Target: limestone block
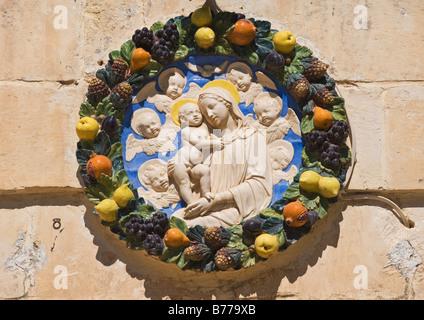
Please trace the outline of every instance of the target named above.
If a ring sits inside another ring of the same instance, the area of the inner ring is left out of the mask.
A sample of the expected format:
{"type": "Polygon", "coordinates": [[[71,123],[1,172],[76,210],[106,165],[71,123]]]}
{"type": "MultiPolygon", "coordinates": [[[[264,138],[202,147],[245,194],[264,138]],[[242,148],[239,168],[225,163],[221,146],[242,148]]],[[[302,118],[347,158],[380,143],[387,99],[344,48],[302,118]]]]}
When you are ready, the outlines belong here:
{"type": "Polygon", "coordinates": [[[78,167],[75,156],[76,145],[78,138],[75,132],[75,127],[79,118],[78,113],[80,104],[84,99],[84,85],[74,86],[76,85],[65,86],[55,83],[46,82],[42,83],[4,82],[0,89],[0,100],[2,104],[0,115],[2,119],[2,138],[0,142],[0,190],[11,190],[29,187],[67,186],[80,187],[76,174],[78,167]]]}
{"type": "Polygon", "coordinates": [[[148,5],[145,1],[114,1],[112,6],[109,2],[91,0],[86,2],[83,19],[84,23],[84,31],[83,35],[85,44],[84,53],[85,73],[94,74],[100,68],[99,64],[103,63],[107,63],[109,53],[114,50],[119,50],[121,45],[132,37],[134,30],[144,27],[145,10],[148,5]]]}
{"type": "Polygon", "coordinates": [[[48,80],[57,81],[66,81],[80,78],[82,74],[82,58],[80,54],[82,46],[81,38],[82,16],[82,3],[69,0],[52,0],[40,2],[32,0],[23,2],[2,1],[0,4],[1,24],[0,44],[2,48],[0,58],[3,63],[0,73],[0,80],[11,80],[22,79],[32,81],[48,80]]]}
{"type": "Polygon", "coordinates": [[[384,163],[384,149],[382,145],[385,133],[383,118],[383,110],[381,100],[383,89],[378,86],[361,85],[357,86],[339,85],[340,93],[345,100],[345,107],[348,113],[350,123],[356,144],[355,152],[356,154],[356,163],[352,173],[350,182],[347,187],[350,190],[372,190],[385,189],[389,187],[385,175],[384,166],[381,165],[384,163]]]}
{"type": "Polygon", "coordinates": [[[366,12],[356,6],[362,4],[353,0],[340,2],[335,2],[332,12],[333,18],[331,23],[333,27],[331,32],[328,36],[332,38],[332,66],[329,71],[335,79],[346,79],[354,81],[407,80],[418,80],[422,79],[424,64],[421,58],[424,47],[424,31],[421,27],[424,10],[424,5],[423,1],[396,2],[390,2],[383,0],[374,1],[365,5],[366,12]],[[365,12],[366,29],[359,29],[365,25],[360,21],[365,12]]]}
{"type": "MultiPolygon", "coordinates": [[[[2,217],[0,228],[0,294],[1,298],[68,299],[113,299],[122,298],[144,299],[144,289],[140,280],[131,278],[126,271],[125,264],[117,260],[108,250],[109,243],[119,242],[108,229],[101,225],[100,220],[92,211],[92,207],[88,204],[84,194],[66,193],[61,194],[39,195],[17,195],[3,196],[0,205],[0,213],[2,217]],[[105,243],[99,244],[94,242],[92,232],[98,235],[104,232],[105,243]],[[7,265],[26,267],[6,270],[7,265]],[[60,219],[60,224],[54,226],[55,219],[60,219]],[[21,205],[14,209],[18,201],[21,205]]],[[[123,248],[126,243],[120,242],[123,248]]]]}
{"type": "Polygon", "coordinates": [[[384,107],[385,139],[384,143],[385,153],[386,172],[389,188],[397,190],[399,189],[408,190],[417,189],[422,190],[424,187],[424,169],[422,157],[424,153],[424,147],[422,142],[422,138],[424,134],[424,114],[421,107],[424,103],[424,86],[419,85],[415,86],[401,86],[388,89],[384,97],[384,107]]]}

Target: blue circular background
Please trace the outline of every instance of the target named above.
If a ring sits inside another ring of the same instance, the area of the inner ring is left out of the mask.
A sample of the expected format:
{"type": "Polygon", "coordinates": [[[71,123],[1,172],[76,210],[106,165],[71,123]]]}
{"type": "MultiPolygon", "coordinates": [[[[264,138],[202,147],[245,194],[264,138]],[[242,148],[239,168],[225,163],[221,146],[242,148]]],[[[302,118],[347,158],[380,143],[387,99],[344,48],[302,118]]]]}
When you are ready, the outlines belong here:
{"type": "MultiPolygon", "coordinates": [[[[166,69],[176,67],[180,69],[186,76],[187,81],[183,93],[186,93],[189,89],[189,83],[194,82],[202,88],[208,82],[217,79],[225,79],[226,69],[220,74],[214,74],[207,78],[203,78],[200,74],[192,72],[186,67],[185,63],[189,62],[198,66],[213,65],[217,66],[228,60],[228,65],[239,60],[235,58],[227,56],[212,56],[192,55],[181,61],[167,65],[162,71],[166,69]]],[[[180,132],[178,132],[174,143],[176,150],[169,152],[164,156],[157,153],[151,156],[146,155],[144,152],[136,154],[134,158],[130,161],[126,161],[124,156],[124,169],[126,170],[129,180],[133,185],[135,189],[144,188],[138,179],[138,168],[145,162],[149,160],[159,158],[171,159],[177,152],[181,145],[181,141],[180,132]]],[[[123,123],[123,130],[121,136],[121,140],[123,147],[123,155],[126,154],[126,142],[129,134],[133,134],[138,139],[144,139],[132,130],[130,123],[133,113],[140,108],[151,108],[157,112],[163,126],[165,122],[165,113],[158,112],[153,104],[145,100],[139,103],[128,106],[123,123]]],[[[279,83],[268,73],[264,70],[252,65],[249,65],[255,75],[256,71],[260,71],[267,75],[275,84],[278,90],[274,90],[264,87],[264,91],[269,91],[277,93],[283,99],[283,108],[280,117],[286,116],[289,107],[298,115],[299,123],[302,117],[297,107],[297,103],[284,87],[279,83]]],[[[291,143],[294,148],[294,155],[292,161],[284,171],[288,171],[291,166],[295,165],[299,171],[302,161],[301,155],[303,146],[302,138],[298,136],[290,129],[284,139],[291,143]]],[[[282,180],[277,184],[273,186],[273,196],[271,204],[282,198],[284,193],[290,185],[287,180],[282,180]]],[[[253,109],[253,103],[247,106],[243,103],[239,103],[240,109],[245,115],[250,114],[256,119],[253,109]]],[[[165,213],[169,216],[176,210],[186,205],[182,199],[173,210],[171,207],[160,209],[160,211],[165,213]]],[[[157,81],[159,74],[154,77],[147,79],[144,84],[153,81],[157,81]]],[[[161,93],[162,92],[156,82],[156,90],[161,93]]],[[[138,93],[135,91],[132,98],[138,93]]],[[[252,81],[257,80],[253,77],[252,81]]]]}

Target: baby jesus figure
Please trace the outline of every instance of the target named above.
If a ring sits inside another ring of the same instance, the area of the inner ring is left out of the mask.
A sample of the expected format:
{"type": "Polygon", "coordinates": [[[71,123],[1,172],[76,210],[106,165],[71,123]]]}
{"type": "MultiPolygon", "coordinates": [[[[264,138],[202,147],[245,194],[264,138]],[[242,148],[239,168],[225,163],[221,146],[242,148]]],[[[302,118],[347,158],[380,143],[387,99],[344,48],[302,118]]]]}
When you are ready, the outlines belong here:
{"type": "Polygon", "coordinates": [[[215,148],[219,150],[222,148],[220,139],[210,134],[207,126],[203,121],[203,117],[195,100],[183,99],[175,103],[171,112],[173,119],[176,124],[181,126],[181,136],[182,146],[173,159],[168,162],[168,173],[174,180],[181,197],[188,205],[194,202],[191,179],[199,182],[201,196],[211,201],[215,197],[211,192],[211,185],[210,170],[208,166],[203,163],[205,157],[203,153],[204,150],[215,148]]]}

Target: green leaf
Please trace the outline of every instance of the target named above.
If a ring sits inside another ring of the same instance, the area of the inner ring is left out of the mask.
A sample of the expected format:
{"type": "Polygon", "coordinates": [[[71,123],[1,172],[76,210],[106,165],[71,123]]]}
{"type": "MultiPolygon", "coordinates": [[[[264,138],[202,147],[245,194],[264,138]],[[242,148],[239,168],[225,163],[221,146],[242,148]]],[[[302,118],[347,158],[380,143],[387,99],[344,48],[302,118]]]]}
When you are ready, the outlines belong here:
{"type": "Polygon", "coordinates": [[[135,45],[133,41],[131,40],[126,41],[121,47],[121,54],[122,58],[126,61],[128,65],[130,65],[131,57],[132,53],[135,48],[135,45]]]}
{"type": "Polygon", "coordinates": [[[150,218],[153,213],[156,212],[155,208],[151,205],[148,204],[144,204],[140,206],[140,215],[145,219],[150,218]]]}
{"type": "Polygon", "coordinates": [[[234,18],[234,13],[230,12],[220,12],[215,15],[214,14],[213,20],[210,27],[215,32],[216,38],[217,39],[221,38],[234,24],[232,21],[233,16],[234,18]]]}
{"type": "Polygon", "coordinates": [[[318,151],[311,151],[305,146],[302,150],[302,162],[304,166],[304,167],[308,168],[313,166],[317,164],[316,163],[320,161],[320,155],[318,151]]]}
{"type": "Polygon", "coordinates": [[[321,197],[319,205],[315,210],[320,218],[324,217],[327,214],[329,206],[329,202],[328,201],[325,197],[321,197]]]}
{"type": "Polygon", "coordinates": [[[182,232],[184,234],[186,234],[188,229],[187,225],[185,221],[174,216],[171,216],[169,220],[170,227],[172,228],[176,228],[182,232]]]}
{"type": "Polygon", "coordinates": [[[256,37],[261,38],[263,38],[267,36],[271,30],[271,24],[269,21],[263,20],[257,20],[253,21],[253,23],[258,30],[256,37]]]}
{"type": "Polygon", "coordinates": [[[295,48],[294,50],[296,54],[296,59],[302,59],[307,58],[312,56],[313,52],[308,48],[304,46],[295,46],[295,48]]]}
{"type": "Polygon", "coordinates": [[[270,207],[265,209],[260,212],[260,216],[263,218],[270,218],[272,217],[277,218],[281,218],[282,216],[281,212],[279,212],[273,208],[270,207]]]}
{"type": "Polygon", "coordinates": [[[90,157],[93,152],[92,150],[84,149],[79,149],[76,151],[76,155],[77,161],[79,164],[81,166],[85,168],[87,163],[90,158],[90,157]]]}
{"type": "Polygon", "coordinates": [[[242,234],[243,235],[242,225],[234,225],[227,228],[232,234],[232,235],[228,244],[226,245],[229,247],[235,248],[241,251],[247,250],[248,248],[243,242],[242,234]]]}
{"type": "Polygon", "coordinates": [[[117,156],[122,155],[123,150],[123,146],[121,142],[117,142],[113,144],[112,145],[110,151],[107,155],[108,158],[111,159],[112,159],[117,156]]]}
{"type": "Polygon", "coordinates": [[[300,194],[300,190],[299,185],[298,183],[292,183],[286,191],[284,192],[283,197],[290,200],[294,200],[298,198],[300,194]]]}
{"type": "Polygon", "coordinates": [[[309,210],[315,210],[318,208],[320,201],[320,195],[313,193],[306,192],[302,190],[301,194],[299,198],[299,199],[305,207],[309,210]]]}
{"type": "Polygon", "coordinates": [[[166,247],[160,257],[160,260],[164,262],[171,263],[175,263],[181,268],[180,264],[181,265],[185,265],[185,260],[183,252],[184,251],[184,247],[166,247]],[[184,260],[181,264],[180,260],[182,259],[184,260]]]}
{"type": "Polygon", "coordinates": [[[88,199],[92,202],[96,204],[100,203],[103,200],[112,198],[113,196],[114,191],[116,190],[118,186],[117,186],[116,182],[114,182],[112,178],[104,174],[101,174],[99,178],[97,180],[98,183],[94,186],[93,187],[85,188],[85,192],[88,199]]]}
{"type": "Polygon", "coordinates": [[[301,121],[301,130],[303,134],[309,133],[310,132],[315,129],[313,121],[313,115],[311,114],[304,116],[301,121]]]}
{"type": "Polygon", "coordinates": [[[189,52],[189,48],[185,45],[181,45],[177,50],[175,53],[174,59],[175,61],[179,61],[182,60],[188,56],[189,52]]]}
{"type": "Polygon", "coordinates": [[[106,156],[110,153],[111,149],[111,145],[110,140],[108,135],[105,131],[101,130],[100,130],[96,136],[94,140],[94,152],[99,155],[103,155],[106,156]]]}
{"type": "Polygon", "coordinates": [[[278,241],[279,245],[280,248],[285,243],[287,238],[285,232],[283,228],[281,231],[273,235],[277,236],[276,237],[278,241]]]}
{"type": "Polygon", "coordinates": [[[263,231],[269,234],[275,234],[279,232],[283,229],[283,226],[284,220],[280,218],[274,217],[270,217],[263,222],[262,227],[261,227],[263,231]]]}
{"type": "Polygon", "coordinates": [[[83,102],[80,107],[79,114],[81,118],[84,117],[89,117],[96,114],[96,110],[90,103],[86,102],[83,102]]]}
{"type": "Polygon", "coordinates": [[[256,53],[260,56],[264,57],[270,53],[274,51],[274,45],[272,41],[265,38],[260,38],[255,40],[255,43],[257,47],[256,53]]]}
{"type": "Polygon", "coordinates": [[[115,50],[111,52],[110,51],[109,57],[111,60],[115,60],[119,57],[121,57],[121,51],[119,50],[115,50]]]}
{"type": "Polygon", "coordinates": [[[150,29],[153,33],[154,34],[159,30],[163,29],[164,23],[160,21],[158,21],[154,23],[153,24],[150,28],[150,29]]]}
{"type": "Polygon", "coordinates": [[[245,250],[247,251],[243,251],[241,257],[241,263],[243,268],[246,268],[254,266],[257,262],[264,260],[264,259],[259,256],[256,252],[256,251],[251,252],[250,250],[245,250]]]}
{"type": "Polygon", "coordinates": [[[118,171],[113,174],[112,179],[114,183],[117,187],[119,187],[125,184],[128,185],[130,184],[127,173],[124,169],[118,171]]]}
{"type": "Polygon", "coordinates": [[[339,121],[347,121],[347,117],[346,112],[344,108],[344,104],[343,102],[339,104],[333,106],[331,113],[333,117],[334,120],[339,121]]]}
{"type": "Polygon", "coordinates": [[[249,63],[253,65],[257,65],[259,62],[259,57],[257,53],[256,52],[252,52],[248,55],[247,59],[249,63]]]}
{"type": "Polygon", "coordinates": [[[351,151],[349,147],[344,143],[342,143],[339,148],[340,154],[341,155],[340,160],[343,166],[344,165],[345,165],[351,161],[351,151]]]}

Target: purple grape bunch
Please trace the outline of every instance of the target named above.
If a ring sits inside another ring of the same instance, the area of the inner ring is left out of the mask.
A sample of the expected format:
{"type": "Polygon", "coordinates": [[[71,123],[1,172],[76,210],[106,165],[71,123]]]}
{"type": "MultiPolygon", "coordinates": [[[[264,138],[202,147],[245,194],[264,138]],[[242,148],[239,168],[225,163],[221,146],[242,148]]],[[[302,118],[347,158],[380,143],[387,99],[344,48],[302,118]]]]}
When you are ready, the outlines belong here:
{"type": "Polygon", "coordinates": [[[162,239],[158,234],[149,234],[144,242],[143,241],[143,246],[146,251],[149,255],[154,255],[159,256],[163,253],[164,245],[162,239]]]}
{"type": "Polygon", "coordinates": [[[327,141],[327,132],[322,130],[312,130],[312,131],[306,134],[305,136],[305,140],[307,148],[311,151],[316,151],[320,150],[324,142],[327,141]]]}
{"type": "Polygon", "coordinates": [[[147,51],[150,52],[153,46],[154,42],[154,37],[153,32],[146,27],[143,27],[141,30],[139,29],[136,30],[132,37],[132,40],[137,48],[142,48],[147,51]]]}
{"type": "Polygon", "coordinates": [[[309,150],[313,152],[315,151],[319,152],[320,159],[324,166],[331,167],[338,167],[341,163],[340,144],[344,142],[347,138],[349,134],[349,129],[347,123],[344,121],[335,121],[332,125],[328,131],[320,130],[313,130],[305,135],[306,146],[309,150]]]}
{"type": "Polygon", "coordinates": [[[164,245],[162,239],[166,232],[169,228],[169,219],[165,213],[155,212],[150,218],[144,219],[141,217],[132,217],[129,221],[125,223],[125,228],[127,235],[134,237],[135,239],[143,244],[143,246],[149,254],[158,255],[163,251],[164,245]]]}
{"type": "Polygon", "coordinates": [[[339,151],[339,146],[335,144],[330,143],[329,141],[325,141],[322,145],[320,151],[320,157],[323,164],[328,167],[336,167],[340,165],[341,163],[340,159],[341,155],[339,151]]]}
{"type": "Polygon", "coordinates": [[[341,121],[334,121],[327,133],[327,137],[330,142],[334,144],[339,145],[345,141],[349,135],[349,131],[348,124],[344,121],[339,120],[341,121]]]}
{"type": "Polygon", "coordinates": [[[162,29],[157,31],[154,36],[154,43],[151,49],[151,54],[153,59],[164,65],[165,65],[173,61],[175,55],[175,51],[173,50],[178,43],[179,39],[179,33],[176,23],[172,23],[165,25],[162,29]]]}

